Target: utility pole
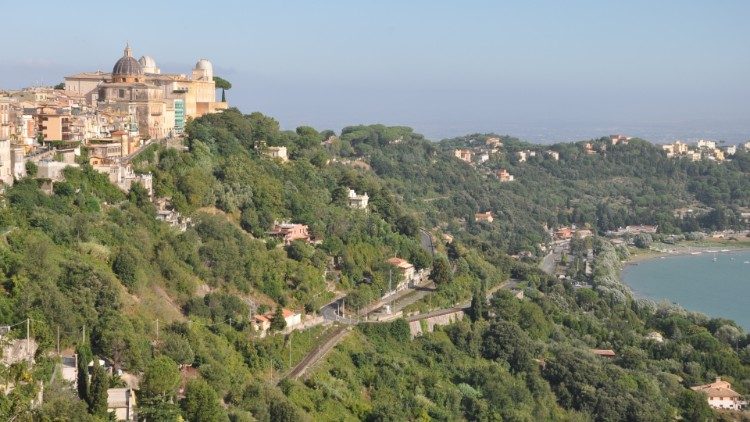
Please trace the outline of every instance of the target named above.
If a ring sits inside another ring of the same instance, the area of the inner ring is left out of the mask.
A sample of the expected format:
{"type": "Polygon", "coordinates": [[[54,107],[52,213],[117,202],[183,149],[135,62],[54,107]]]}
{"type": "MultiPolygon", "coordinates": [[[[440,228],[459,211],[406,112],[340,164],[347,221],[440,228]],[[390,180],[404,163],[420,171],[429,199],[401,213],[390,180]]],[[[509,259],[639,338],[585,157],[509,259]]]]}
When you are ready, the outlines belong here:
{"type": "Polygon", "coordinates": [[[30,318],[27,317],[26,324],[26,348],[27,356],[30,350],[30,318]]]}
{"type": "Polygon", "coordinates": [[[86,325],[84,322],[82,329],[82,344],[85,344],[86,340],[86,325]]]}
{"type": "Polygon", "coordinates": [[[159,319],[156,319],[156,341],[158,344],[159,340],[159,319]]]}
{"type": "Polygon", "coordinates": [[[292,331],[290,331],[289,336],[289,365],[290,371],[292,368],[292,331]]]}
{"type": "Polygon", "coordinates": [[[58,358],[60,355],[60,328],[58,324],[57,329],[57,334],[56,339],[57,339],[56,343],[57,347],[57,352],[58,358]]]}

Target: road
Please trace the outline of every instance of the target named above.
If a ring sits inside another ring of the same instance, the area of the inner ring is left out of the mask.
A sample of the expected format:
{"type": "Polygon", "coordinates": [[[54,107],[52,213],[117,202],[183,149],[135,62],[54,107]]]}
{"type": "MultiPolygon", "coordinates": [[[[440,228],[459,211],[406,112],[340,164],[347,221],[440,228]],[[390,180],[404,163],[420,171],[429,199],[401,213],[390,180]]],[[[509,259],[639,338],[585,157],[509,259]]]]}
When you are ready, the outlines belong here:
{"type": "MultiPolygon", "coordinates": [[[[362,321],[358,319],[354,319],[340,316],[337,312],[338,307],[345,298],[343,298],[327,305],[321,309],[321,314],[327,319],[344,324],[337,327],[325,338],[321,344],[306,355],[284,378],[297,379],[305,374],[308,369],[319,361],[342,340],[351,331],[352,327],[362,321]]],[[[435,291],[434,286],[431,282],[414,289],[408,289],[395,293],[399,296],[394,298],[393,313],[435,291]]],[[[455,307],[437,310],[407,318],[411,321],[453,312],[459,309],[467,309],[472,301],[467,301],[455,307]]],[[[511,279],[488,290],[485,297],[489,299],[493,294],[502,289],[512,289],[518,285],[518,280],[511,279]]],[[[365,317],[384,304],[383,299],[363,309],[365,317]],[[381,303],[377,308],[373,305],[381,303]]],[[[390,301],[391,297],[385,300],[390,301]]]]}

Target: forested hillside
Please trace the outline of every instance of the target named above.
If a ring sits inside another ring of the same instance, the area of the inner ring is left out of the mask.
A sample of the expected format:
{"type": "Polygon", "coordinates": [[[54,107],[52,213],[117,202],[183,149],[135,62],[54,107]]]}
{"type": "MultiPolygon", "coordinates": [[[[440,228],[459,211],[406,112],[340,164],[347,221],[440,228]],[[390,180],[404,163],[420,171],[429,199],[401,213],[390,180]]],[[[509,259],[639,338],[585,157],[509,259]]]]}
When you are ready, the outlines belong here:
{"type": "MultiPolygon", "coordinates": [[[[155,203],[139,185],[124,194],[88,165],[68,169],[49,195],[40,190],[42,182],[29,176],[6,189],[0,214],[0,272],[4,294],[0,299],[0,325],[29,321],[31,335],[39,345],[33,368],[22,362],[3,369],[2,381],[18,386],[0,399],[0,418],[8,420],[107,420],[101,404],[102,385],[120,386],[125,382],[94,367],[92,379],[80,378],[77,391],[62,385],[55,373],[58,331],[61,349],[74,348],[84,364],[96,356],[140,380],[137,413],[145,420],[425,420],[708,420],[715,417],[703,397],[687,388],[722,375],[741,392],[750,391],[750,337],[733,323],[635,299],[618,281],[619,263],[628,253],[597,236],[581,247],[597,256],[589,287],[579,288],[538,271],[533,258],[523,262],[508,256],[525,250],[540,258],[551,228],[574,223],[603,233],[627,224],[658,224],[661,234],[744,227],[740,213],[750,205],[750,156],[742,151],[725,164],[668,159],[657,147],[638,139],[593,155],[583,153],[581,143],[540,147],[502,136],[503,149],[478,166],[454,158],[453,149],[483,145],[489,134],[432,143],[407,127],[359,126],[344,128],[339,135],[306,127],[284,132],[273,118],[231,110],[189,122],[184,150],[153,144],[135,158],[137,170],[154,174],[155,197],[164,199],[192,221],[184,232],[156,219],[155,203]],[[353,309],[363,308],[387,292],[392,269],[386,261],[394,255],[430,271],[437,288],[415,307],[447,307],[474,298],[465,320],[412,339],[406,321],[361,324],[303,381],[281,378],[328,334],[326,326],[260,338],[251,327],[251,316],[287,307],[312,315],[338,295],[353,309]],[[284,245],[268,232],[281,220],[308,225],[312,241],[284,245]],[[513,277],[525,299],[502,290],[486,304],[482,293],[513,277]],[[370,195],[367,211],[348,207],[348,190],[370,195]],[[264,151],[273,146],[287,147],[289,163],[268,157],[264,151]],[[500,183],[493,174],[504,167],[517,177],[513,183],[500,183]],[[537,149],[538,157],[518,163],[515,151],[537,149]],[[474,214],[491,210],[496,220],[490,224],[475,222],[474,214]],[[618,357],[608,359],[593,355],[589,349],[615,349],[618,357]],[[678,219],[673,211],[690,206],[695,215],[678,219]],[[559,151],[559,161],[544,159],[544,150],[559,151]],[[664,343],[645,337],[654,330],[664,334],[664,343]],[[31,405],[43,382],[44,403],[31,405]]],[[[13,327],[7,338],[23,338],[24,324],[13,327]]]]}

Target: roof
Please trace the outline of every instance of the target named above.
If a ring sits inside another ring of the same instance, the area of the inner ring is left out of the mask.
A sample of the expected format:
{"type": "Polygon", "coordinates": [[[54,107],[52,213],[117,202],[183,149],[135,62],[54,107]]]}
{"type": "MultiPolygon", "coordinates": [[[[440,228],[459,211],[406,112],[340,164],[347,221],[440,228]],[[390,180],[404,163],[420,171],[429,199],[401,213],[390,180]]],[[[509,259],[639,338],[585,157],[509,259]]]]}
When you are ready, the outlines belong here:
{"type": "Polygon", "coordinates": [[[298,313],[293,311],[286,308],[282,308],[282,313],[284,318],[287,318],[293,316],[298,315],[298,313]]]}
{"type": "Polygon", "coordinates": [[[414,266],[412,264],[405,260],[400,258],[394,257],[387,260],[388,263],[401,269],[406,269],[411,268],[414,266]]]}
{"type": "Polygon", "coordinates": [[[597,355],[602,356],[608,357],[612,357],[616,356],[616,354],[613,350],[609,349],[592,349],[591,352],[597,355]]]}
{"type": "Polygon", "coordinates": [[[734,398],[741,397],[741,395],[735,391],[731,389],[731,385],[729,382],[723,381],[718,377],[715,382],[703,385],[691,387],[692,390],[704,393],[710,397],[721,397],[734,398]]]}
{"type": "Polygon", "coordinates": [[[120,408],[128,406],[128,398],[131,393],[131,389],[127,388],[111,388],[107,390],[107,408],[120,408]]]}
{"type": "Polygon", "coordinates": [[[132,51],[129,46],[126,46],[123,57],[120,58],[115,64],[112,71],[112,75],[143,75],[143,70],[141,65],[132,55],[132,51]]]}

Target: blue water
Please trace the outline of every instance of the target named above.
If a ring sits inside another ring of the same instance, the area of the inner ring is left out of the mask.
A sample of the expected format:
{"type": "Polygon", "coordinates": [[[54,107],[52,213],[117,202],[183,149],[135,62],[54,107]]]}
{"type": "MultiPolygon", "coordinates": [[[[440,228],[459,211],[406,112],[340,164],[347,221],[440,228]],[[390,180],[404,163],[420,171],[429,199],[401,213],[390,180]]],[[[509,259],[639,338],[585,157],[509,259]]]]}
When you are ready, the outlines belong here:
{"type": "Polygon", "coordinates": [[[701,312],[709,316],[726,318],[734,320],[747,331],[750,331],[750,262],[750,251],[737,251],[716,254],[703,252],[699,255],[685,255],[650,260],[627,266],[623,272],[623,279],[631,288],[636,296],[645,297],[658,301],[663,300],[676,303],[688,310],[701,312]]]}

